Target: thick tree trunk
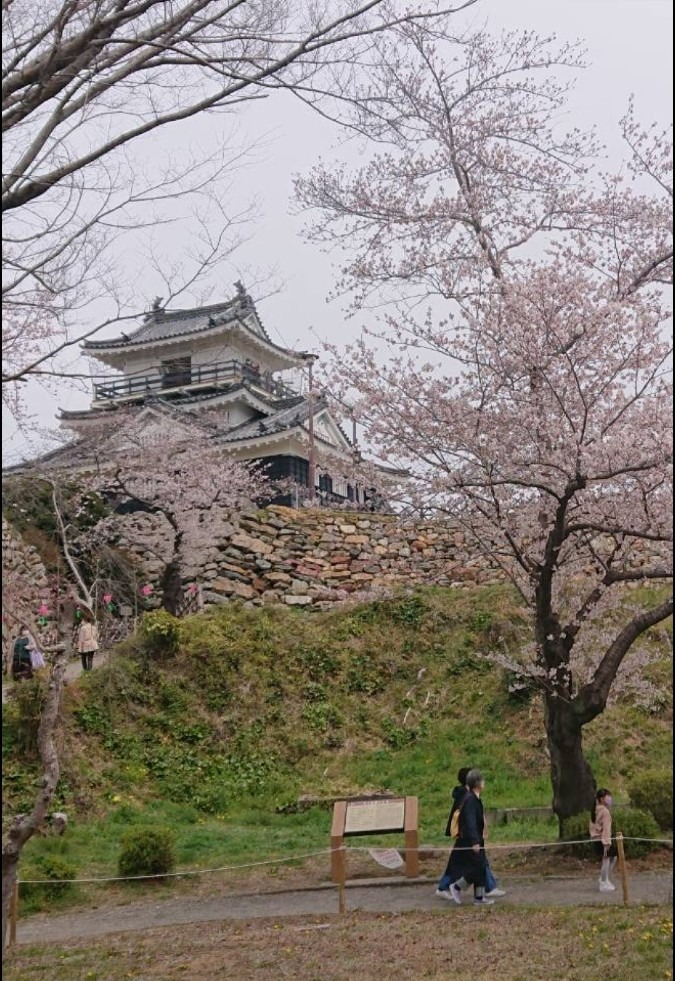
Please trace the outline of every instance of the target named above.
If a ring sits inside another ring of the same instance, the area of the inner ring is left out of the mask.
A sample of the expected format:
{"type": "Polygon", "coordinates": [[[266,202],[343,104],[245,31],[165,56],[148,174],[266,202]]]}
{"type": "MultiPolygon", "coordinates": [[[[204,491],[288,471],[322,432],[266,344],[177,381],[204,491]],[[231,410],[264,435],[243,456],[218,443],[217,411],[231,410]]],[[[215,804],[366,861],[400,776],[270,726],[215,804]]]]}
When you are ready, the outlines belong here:
{"type": "Polygon", "coordinates": [[[184,598],[184,594],[182,580],[182,566],[179,558],[174,558],[165,569],[160,584],[163,608],[175,616],[179,616],[184,598]]]}
{"type": "MultiPolygon", "coordinates": [[[[63,650],[56,655],[42,712],[38,733],[38,746],[43,767],[43,773],[31,814],[16,816],[10,828],[7,839],[3,844],[2,859],[2,950],[4,955],[12,896],[16,880],[21,852],[26,843],[40,827],[48,813],[59,779],[60,769],[55,740],[55,734],[65,673],[72,644],[66,642],[63,650]]],[[[72,623],[72,605],[69,609],[72,623]]]]}
{"type": "Polygon", "coordinates": [[[165,568],[160,582],[160,586],[163,608],[175,616],[179,616],[184,598],[182,575],[183,566],[182,547],[184,533],[179,528],[176,520],[173,515],[162,512],[170,524],[174,532],[173,551],[172,558],[165,568]]]}
{"type": "Polygon", "coordinates": [[[551,777],[553,792],[553,809],[560,822],[581,812],[590,812],[596,791],[596,782],[591,769],[583,754],[582,724],[571,706],[560,698],[554,698],[547,695],[545,699],[545,722],[551,765],[551,777]]]}

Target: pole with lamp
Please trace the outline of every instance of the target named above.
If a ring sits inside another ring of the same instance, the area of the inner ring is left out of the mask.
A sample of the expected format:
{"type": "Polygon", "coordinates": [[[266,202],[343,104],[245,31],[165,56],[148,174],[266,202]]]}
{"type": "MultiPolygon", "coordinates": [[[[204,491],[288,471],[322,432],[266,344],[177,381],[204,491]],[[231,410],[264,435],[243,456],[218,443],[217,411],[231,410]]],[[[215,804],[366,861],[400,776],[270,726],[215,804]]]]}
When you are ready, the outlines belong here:
{"type": "Polygon", "coordinates": [[[316,485],[316,460],[314,426],[314,401],[313,378],[313,366],[319,356],[309,353],[304,353],[304,359],[308,366],[308,421],[309,443],[308,477],[309,487],[309,497],[310,501],[315,501],[316,485]]]}

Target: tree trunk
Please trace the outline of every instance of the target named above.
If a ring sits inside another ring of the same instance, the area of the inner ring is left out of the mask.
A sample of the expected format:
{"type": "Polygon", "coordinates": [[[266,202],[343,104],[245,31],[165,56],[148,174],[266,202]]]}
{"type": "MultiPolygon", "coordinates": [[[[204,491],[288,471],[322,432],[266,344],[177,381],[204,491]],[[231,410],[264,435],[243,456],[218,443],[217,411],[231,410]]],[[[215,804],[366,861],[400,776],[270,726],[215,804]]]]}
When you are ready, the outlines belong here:
{"type": "Polygon", "coordinates": [[[165,568],[160,584],[163,608],[175,616],[179,615],[183,604],[184,594],[182,580],[182,566],[179,558],[175,557],[165,568]]]}
{"type": "Polygon", "coordinates": [[[554,698],[547,695],[545,699],[545,724],[551,764],[551,777],[553,792],[553,809],[561,825],[563,820],[583,812],[590,812],[595,797],[596,782],[591,769],[584,756],[583,751],[582,725],[573,708],[560,698],[554,698]]]}
{"type": "Polygon", "coordinates": [[[178,524],[174,516],[165,512],[161,512],[172,527],[174,534],[172,558],[165,568],[160,582],[160,586],[163,608],[175,616],[179,616],[184,598],[182,575],[183,565],[182,548],[184,533],[179,529],[178,524]]]}
{"type": "MultiPolygon", "coordinates": [[[[63,650],[56,655],[41,716],[38,734],[38,746],[43,767],[43,773],[31,814],[17,815],[10,828],[2,853],[2,950],[4,955],[12,896],[16,880],[21,852],[26,843],[40,827],[48,813],[59,779],[60,769],[55,740],[55,734],[65,673],[72,644],[67,640],[63,650]]],[[[72,605],[70,609],[72,621],[72,605]]]]}

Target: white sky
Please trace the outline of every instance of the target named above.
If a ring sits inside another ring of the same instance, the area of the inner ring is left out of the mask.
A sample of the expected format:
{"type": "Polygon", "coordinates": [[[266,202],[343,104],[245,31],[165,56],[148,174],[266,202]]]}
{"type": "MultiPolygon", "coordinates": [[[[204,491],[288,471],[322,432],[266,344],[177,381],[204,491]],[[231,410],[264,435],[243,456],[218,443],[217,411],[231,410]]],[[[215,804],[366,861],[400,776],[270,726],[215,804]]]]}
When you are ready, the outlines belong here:
{"type": "MultiPolygon", "coordinates": [[[[231,269],[221,268],[211,302],[227,299],[233,294],[233,282],[249,269],[273,269],[282,288],[259,305],[259,311],[273,339],[285,346],[316,350],[316,336],[334,341],[351,336],[360,328],[357,320],[346,324],[340,303],[327,304],[326,297],[336,280],[332,259],[302,241],[302,218],[291,214],[292,179],[295,173],[307,171],[320,157],[330,160],[338,139],[335,129],[286,95],[247,107],[240,121],[241,134],[247,141],[264,137],[268,146],[255,163],[236,175],[233,193],[241,202],[256,198],[260,217],[251,231],[252,239],[234,256],[231,269]]],[[[667,124],[672,118],[672,0],[483,0],[464,17],[479,26],[486,20],[490,29],[529,29],[543,34],[556,33],[561,40],[584,39],[591,67],[581,74],[569,108],[576,124],[585,127],[596,123],[609,150],[609,164],[622,152],[616,126],[633,93],[639,119],[667,124]]],[[[57,408],[85,408],[89,403],[88,395],[64,382],[54,395],[31,387],[31,410],[41,427],[54,427],[57,408]]],[[[3,412],[3,462],[30,452],[26,442],[3,412]]],[[[198,143],[218,136],[219,119],[212,117],[193,121],[181,137],[198,143]]],[[[147,291],[138,304],[146,307],[162,287],[148,276],[147,291]]],[[[180,253],[180,235],[174,227],[172,247],[180,253]]],[[[120,330],[112,327],[106,334],[114,337],[120,330]]],[[[222,119],[224,131],[231,125],[222,119]]]]}

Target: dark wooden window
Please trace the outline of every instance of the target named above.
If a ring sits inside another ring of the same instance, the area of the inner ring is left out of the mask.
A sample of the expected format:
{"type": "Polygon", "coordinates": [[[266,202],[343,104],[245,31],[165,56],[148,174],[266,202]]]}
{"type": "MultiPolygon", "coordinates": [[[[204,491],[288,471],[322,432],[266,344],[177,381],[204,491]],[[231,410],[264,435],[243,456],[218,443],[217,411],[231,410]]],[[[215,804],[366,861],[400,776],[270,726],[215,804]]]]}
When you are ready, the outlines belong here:
{"type": "Polygon", "coordinates": [[[179,358],[171,359],[161,362],[160,370],[162,378],[162,388],[168,388],[178,387],[190,384],[192,379],[192,368],[190,355],[179,358]]]}
{"type": "Polygon", "coordinates": [[[320,474],[319,479],[318,486],[320,491],[327,493],[332,493],[333,488],[333,484],[332,479],[329,475],[325,474],[320,474]]]}

